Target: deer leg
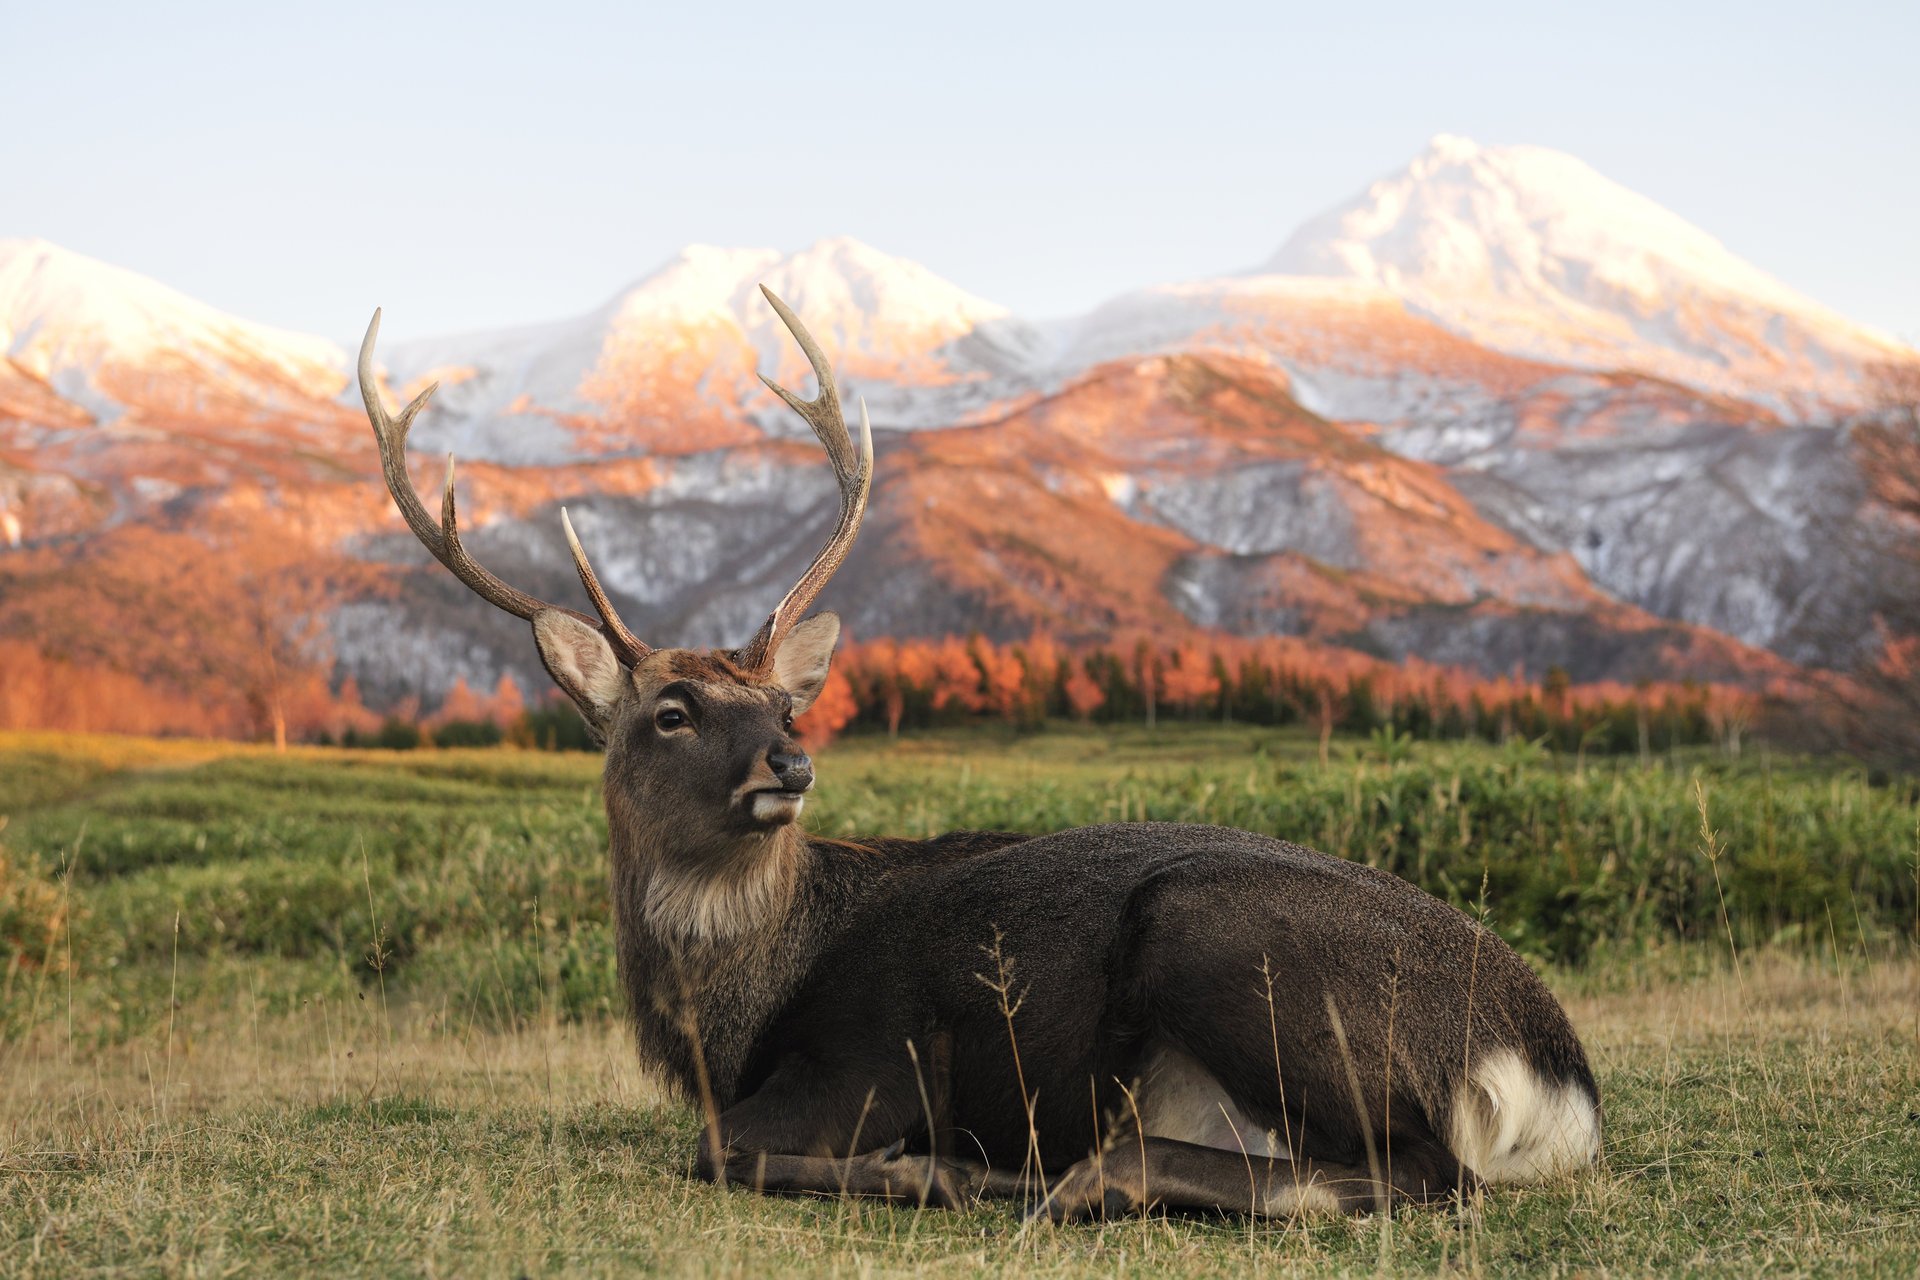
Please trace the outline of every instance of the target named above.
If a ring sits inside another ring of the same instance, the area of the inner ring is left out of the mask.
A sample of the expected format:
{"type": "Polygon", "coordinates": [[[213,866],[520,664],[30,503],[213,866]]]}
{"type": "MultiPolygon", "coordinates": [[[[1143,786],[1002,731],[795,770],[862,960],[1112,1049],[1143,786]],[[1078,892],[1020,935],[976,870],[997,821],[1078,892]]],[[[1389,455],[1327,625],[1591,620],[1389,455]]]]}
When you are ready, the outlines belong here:
{"type": "Polygon", "coordinates": [[[904,1151],[904,1142],[885,1149],[846,1158],[762,1153],[729,1161],[727,1179],[766,1194],[869,1197],[938,1208],[965,1208],[988,1196],[1015,1196],[1022,1186],[1018,1173],[991,1169],[980,1162],[904,1151]]]}
{"type": "Polygon", "coordinates": [[[1265,1216],[1285,1216],[1308,1211],[1362,1213],[1389,1202],[1426,1203],[1452,1195],[1458,1184],[1470,1188],[1479,1181],[1463,1171],[1444,1149],[1396,1152],[1391,1184],[1376,1183],[1365,1168],[1304,1156],[1298,1160],[1255,1156],[1163,1138],[1123,1136],[1069,1169],[1030,1216],[1066,1222],[1122,1215],[1153,1207],[1219,1211],[1265,1216]]]}
{"type": "Polygon", "coordinates": [[[774,1194],[871,1197],[938,1207],[962,1207],[985,1195],[1017,1195],[1019,1176],[945,1153],[951,1037],[942,1031],[928,1038],[924,1050],[862,1067],[844,1067],[830,1076],[804,1060],[782,1065],[754,1094],[717,1116],[701,1136],[696,1172],[705,1179],[774,1194]]]}

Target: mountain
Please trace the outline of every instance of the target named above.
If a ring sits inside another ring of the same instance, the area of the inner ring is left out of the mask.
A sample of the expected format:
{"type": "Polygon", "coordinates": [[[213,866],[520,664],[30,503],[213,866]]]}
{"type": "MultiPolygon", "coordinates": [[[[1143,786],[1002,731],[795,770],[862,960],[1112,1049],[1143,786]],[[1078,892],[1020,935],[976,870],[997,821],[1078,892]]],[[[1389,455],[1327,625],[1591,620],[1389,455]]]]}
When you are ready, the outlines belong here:
{"type": "Polygon", "coordinates": [[[1406,168],[1299,228],[1264,266],[1261,273],[1349,280],[1386,291],[1450,330],[1485,346],[1535,359],[1596,369],[1632,369],[1715,392],[1747,398],[1795,417],[1814,417],[1857,403],[1857,380],[1862,363],[1913,355],[1897,341],[1821,306],[1736,256],[1706,232],[1562,152],[1531,146],[1484,147],[1464,138],[1442,134],[1406,168]]]}
{"type": "Polygon", "coordinates": [[[221,312],[139,275],[36,240],[0,240],[0,512],[0,523],[12,544],[64,537],[151,516],[161,507],[191,493],[221,494],[263,482],[310,480],[336,448],[358,449],[365,431],[337,400],[347,384],[345,353],[329,341],[259,326],[221,312]]]}
{"type": "MultiPolygon", "coordinates": [[[[1135,290],[1068,321],[1038,327],[907,260],[843,238],[794,252],[691,246],[583,316],[541,325],[402,343],[380,350],[386,393],[403,399],[431,379],[443,390],[413,431],[416,481],[432,506],[442,452],[459,452],[466,542],[499,575],[549,600],[579,602],[557,515],[566,504],[614,599],[644,636],[660,643],[737,643],[825,538],[834,489],[816,443],[756,374],[810,393],[810,373],[755,286],[765,282],[795,307],[833,359],[846,400],[870,403],[881,457],[865,535],[825,598],[861,637],[978,631],[1003,640],[1044,628],[1065,641],[1201,631],[1271,634],[1502,673],[1564,665],[1579,679],[1770,678],[1798,664],[1848,664],[1875,643],[1875,610],[1903,585],[1887,546],[1899,530],[1873,502],[1837,413],[1863,361],[1915,355],[1798,297],[1667,213],[1555,153],[1440,140],[1404,172],[1300,231],[1265,269],[1135,290]]],[[[280,572],[310,553],[326,652],[376,700],[540,676],[521,623],[477,605],[403,530],[386,497],[343,347],[230,318],[142,278],[36,241],[0,244],[0,639],[25,636],[106,661],[189,590],[201,610],[258,609],[256,550],[272,547],[280,572]],[[212,567],[159,594],[142,566],[201,554],[212,567]]]]}
{"type": "Polygon", "coordinates": [[[785,256],[774,250],[692,246],[585,317],[534,327],[400,344],[384,355],[389,376],[405,388],[440,380],[440,416],[421,426],[421,444],[502,462],[545,463],[636,449],[673,453],[742,443],[764,431],[804,431],[758,382],[760,370],[791,386],[804,386],[809,374],[803,358],[757,290],[764,283],[798,311],[834,357],[845,395],[867,397],[876,417],[893,425],[942,425],[1001,398],[1001,379],[1030,365],[1039,337],[1001,307],[963,291],[920,265],[843,237],[785,256]]]}
{"type": "Polygon", "coordinates": [[[1913,350],[1813,303],[1730,253],[1710,236],[1567,155],[1532,147],[1489,148],[1443,136],[1403,171],[1300,229],[1266,265],[1251,272],[1152,287],[1112,299],[1070,326],[1062,362],[1075,369],[1141,352],[1222,354],[1267,361],[1284,372],[1299,403],[1332,420],[1375,423],[1385,449],[1442,467],[1483,516],[1545,551],[1567,554],[1603,593],[1661,616],[1710,628],[1804,662],[1836,661],[1872,640],[1870,605],[1886,588],[1885,531],[1857,476],[1847,436],[1828,425],[1857,409],[1863,365],[1920,359],[1913,350]]]}
{"type": "MultiPolygon", "coordinates": [[[[1664,619],[1596,589],[1570,555],[1543,550],[1481,515],[1442,468],[1395,455],[1364,425],[1333,423],[1299,406],[1282,375],[1263,362],[1208,354],[1109,362],[988,422],[882,436],[875,489],[860,542],[823,597],[857,636],[980,633],[1011,640],[1039,628],[1068,640],[1211,629],[1247,635],[1282,633],[1394,657],[1417,655],[1494,672],[1562,663],[1586,678],[1636,679],[1680,672],[1718,680],[1785,672],[1787,664],[1712,631],[1664,619]]],[[[833,481],[817,448],[765,439],[735,448],[656,459],[646,484],[552,498],[489,522],[466,541],[492,570],[544,599],[573,600],[578,590],[557,525],[564,501],[624,617],[650,644],[729,644],[748,634],[826,535],[834,512],[833,481]]],[[[363,690],[393,698],[417,686],[424,668],[442,688],[457,676],[483,688],[508,671],[527,681],[540,677],[520,622],[481,610],[401,532],[380,535],[364,554],[414,565],[402,589],[342,610],[339,637],[363,690]]]]}
{"type": "Polygon", "coordinates": [[[37,384],[101,422],[110,422],[132,407],[193,407],[193,395],[217,391],[259,405],[331,398],[343,387],[344,355],[337,346],[324,340],[271,329],[234,318],[138,275],[37,240],[0,240],[0,339],[10,378],[37,384]]]}

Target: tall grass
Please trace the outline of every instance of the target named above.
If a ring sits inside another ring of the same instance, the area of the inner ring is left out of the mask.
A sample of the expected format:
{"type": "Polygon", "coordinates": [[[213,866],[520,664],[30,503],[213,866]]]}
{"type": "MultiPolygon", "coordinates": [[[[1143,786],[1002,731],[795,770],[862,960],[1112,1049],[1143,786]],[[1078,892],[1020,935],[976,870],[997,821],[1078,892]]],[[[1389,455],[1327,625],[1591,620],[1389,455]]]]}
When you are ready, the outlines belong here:
{"type": "Polygon", "coordinates": [[[1608,1157],[1599,1168],[1538,1190],[1501,1190],[1463,1216],[1430,1211],[1387,1222],[1139,1220],[1074,1231],[1017,1230],[1002,1209],[923,1218],[884,1207],[762,1200],[694,1184],[685,1177],[699,1117],[665,1100],[637,1069],[614,984],[596,760],[500,751],[382,754],[0,737],[0,963],[0,1272],[623,1274],[635,1272],[1219,1275],[1457,1271],[1494,1274],[1914,1273],[1920,1266],[1920,950],[1914,795],[1837,767],[1680,756],[1606,767],[1529,750],[1346,743],[1323,768],[1312,737],[1264,730],[1194,729],[846,740],[821,759],[820,831],[921,834],[963,824],[1031,830],[1124,818],[1223,822],[1267,831],[1390,868],[1468,906],[1543,960],[1591,1049],[1607,1105],[1608,1157]]]}
{"type": "MultiPolygon", "coordinates": [[[[1466,909],[1488,902],[1490,925],[1541,962],[1580,966],[1597,951],[1719,937],[1723,915],[1744,945],[1881,945],[1914,927],[1916,802],[1911,789],[1873,786],[1859,771],[1804,763],[1731,765],[1713,756],[1580,767],[1528,747],[1423,746],[1378,758],[1364,745],[1323,767],[1304,735],[1208,728],[1157,733],[1085,731],[1000,739],[971,732],[904,741],[851,738],[826,753],[813,827],[826,834],[931,834],[963,825],[1040,832],[1105,821],[1211,822],[1267,833],[1385,868],[1466,909]],[[1701,795],[1731,856],[1716,864],[1698,853],[1701,795]]],[[[187,989],[216,988],[263,962],[294,978],[275,999],[384,982],[412,1003],[454,1002],[494,1025],[510,1025],[548,981],[561,1018],[611,1017],[619,1007],[606,891],[605,834],[595,758],[509,751],[452,751],[404,756],[311,750],[284,757],[241,749],[144,757],[40,745],[2,751],[0,805],[11,809],[9,883],[22,884],[0,903],[71,898],[76,981],[100,988],[91,1035],[128,1036],[139,1022],[118,1018],[177,956],[187,989]],[[377,931],[383,959],[378,973],[365,958],[377,931]]],[[[14,945],[16,971],[36,962],[24,941],[14,945]]]]}

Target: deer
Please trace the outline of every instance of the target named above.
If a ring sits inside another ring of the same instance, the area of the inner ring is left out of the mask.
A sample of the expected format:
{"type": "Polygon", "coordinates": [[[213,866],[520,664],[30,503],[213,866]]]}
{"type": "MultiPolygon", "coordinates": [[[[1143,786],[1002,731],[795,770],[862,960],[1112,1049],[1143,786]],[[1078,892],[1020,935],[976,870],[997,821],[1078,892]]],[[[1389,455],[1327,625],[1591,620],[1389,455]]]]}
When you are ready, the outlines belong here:
{"type": "Polygon", "coordinates": [[[1601,1101],[1582,1043],[1546,983],[1483,922],[1384,871],[1260,834],[1204,825],[1117,822],[1042,835],[960,830],[925,840],[810,836],[800,822],[817,775],[793,725],[822,692],[842,625],[833,612],[807,612],[848,554],[865,513],[874,473],[873,432],[863,400],[856,448],[828,358],[791,308],[762,288],[818,383],[812,400],[761,378],[817,435],[837,481],[840,509],[828,541],[741,649],[652,648],[628,630],[601,585],[563,506],[560,517],[576,573],[597,617],[528,596],[481,568],[461,543],[451,454],[436,522],[411,484],[405,439],[435,385],[390,417],[373,373],[377,310],[359,352],[358,377],[392,502],[425,549],[483,600],[529,623],[540,660],[601,745],[617,964],[642,1062],[706,1119],[691,1165],[698,1179],[778,1194],[875,1197],[925,1207],[960,1207],[994,1195],[1024,1200],[1029,1216],[1063,1223],[1152,1210],[1267,1215],[1388,1210],[1564,1175],[1598,1159],[1601,1101]]]}

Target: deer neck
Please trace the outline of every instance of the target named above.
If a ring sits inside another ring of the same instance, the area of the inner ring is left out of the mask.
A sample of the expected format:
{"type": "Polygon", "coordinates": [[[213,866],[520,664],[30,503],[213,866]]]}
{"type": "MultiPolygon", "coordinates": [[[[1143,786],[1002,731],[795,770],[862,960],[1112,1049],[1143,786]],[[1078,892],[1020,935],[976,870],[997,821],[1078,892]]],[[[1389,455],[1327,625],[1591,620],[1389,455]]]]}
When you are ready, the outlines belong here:
{"type": "Polygon", "coordinates": [[[793,991],[817,945],[805,900],[805,872],[810,856],[805,834],[790,824],[738,848],[691,850],[675,846],[660,828],[621,827],[616,818],[612,839],[613,885],[622,976],[627,987],[643,1056],[664,1069],[689,1098],[707,1089],[726,1106],[762,1030],[793,991]]]}
{"type": "Polygon", "coordinates": [[[608,811],[611,848],[622,926],[650,934],[662,944],[679,950],[738,945],[756,935],[775,931],[792,910],[808,848],[805,835],[794,823],[752,833],[721,833],[682,813],[624,803],[609,791],[608,811]]]}
{"type": "Polygon", "coordinates": [[[791,824],[723,850],[682,851],[658,844],[641,857],[643,885],[637,905],[643,925],[664,942],[678,947],[737,946],[751,938],[777,932],[792,910],[807,849],[805,836],[791,824]]]}

